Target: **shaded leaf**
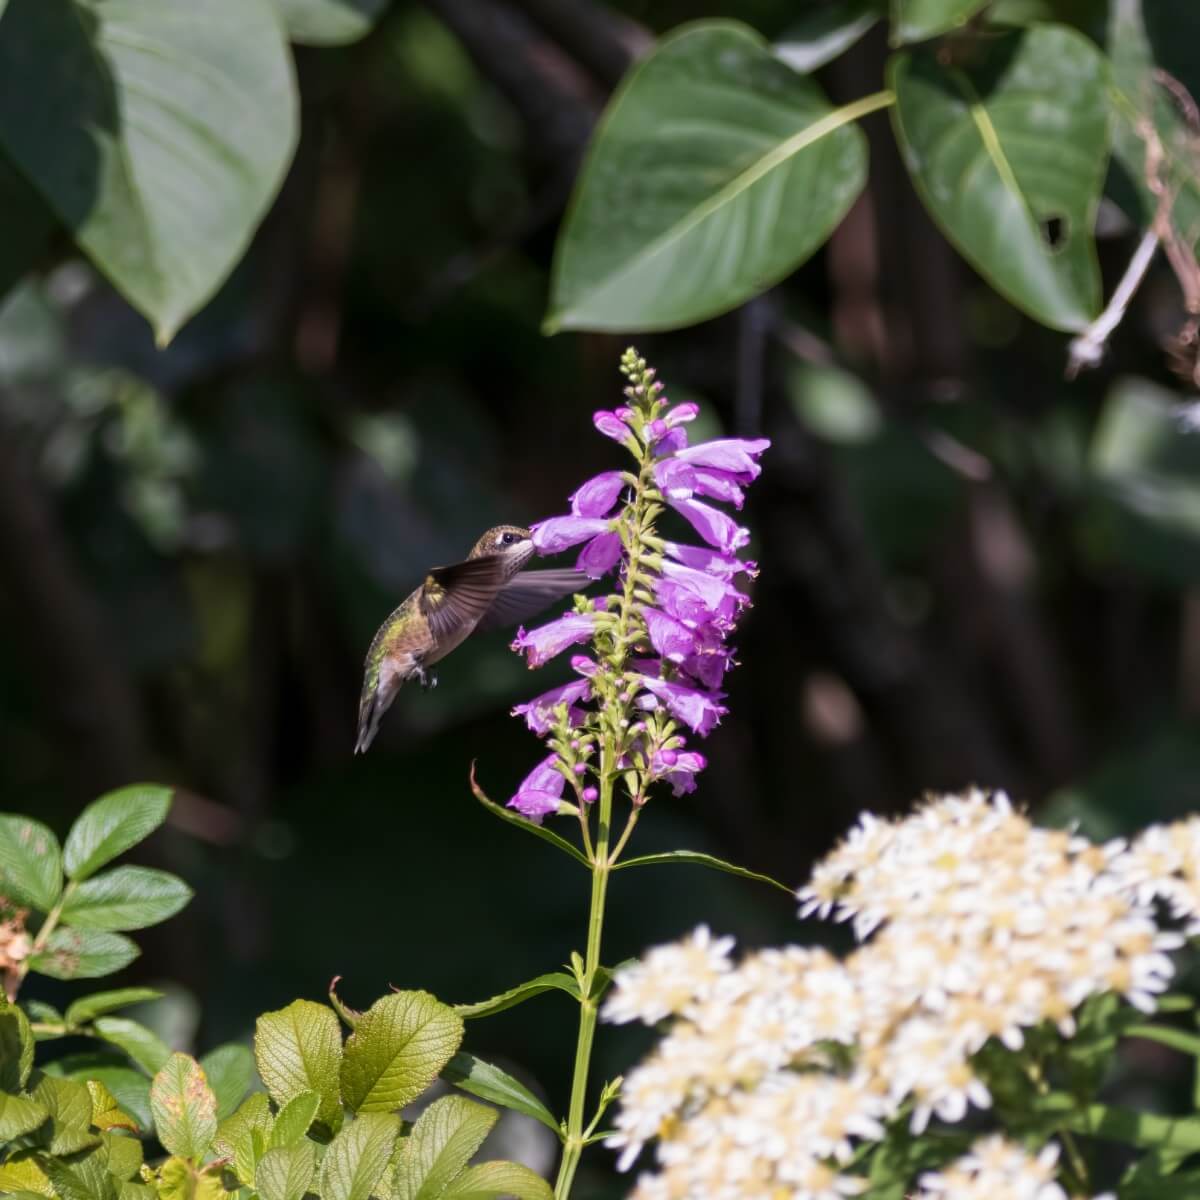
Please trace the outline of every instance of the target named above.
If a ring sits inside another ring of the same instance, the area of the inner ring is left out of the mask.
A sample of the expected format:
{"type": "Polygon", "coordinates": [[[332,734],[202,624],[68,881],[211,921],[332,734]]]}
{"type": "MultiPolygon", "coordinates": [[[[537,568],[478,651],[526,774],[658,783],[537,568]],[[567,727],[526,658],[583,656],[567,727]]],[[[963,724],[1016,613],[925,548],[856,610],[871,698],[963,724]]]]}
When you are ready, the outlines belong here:
{"type": "Polygon", "coordinates": [[[280,1109],[270,1130],[267,1144],[268,1148],[288,1147],[303,1139],[316,1117],[322,1099],[317,1092],[305,1092],[296,1096],[280,1109]]]}
{"type": "Polygon", "coordinates": [[[252,1052],[245,1045],[230,1043],[214,1049],[200,1059],[200,1064],[216,1097],[218,1120],[222,1120],[234,1112],[252,1086],[255,1078],[255,1066],[252,1052]]]}
{"type": "Polygon", "coordinates": [[[616,862],[614,869],[651,865],[670,864],[674,863],[696,865],[765,883],[794,896],[795,890],[766,875],[729,863],[710,855],[694,851],[681,850],[631,858],[616,862]]]}
{"type": "Polygon", "coordinates": [[[775,44],[773,53],[794,70],[803,73],[812,72],[836,58],[857,41],[881,18],[886,7],[886,0],[830,0],[808,6],[775,44]]]}
{"type": "Polygon", "coordinates": [[[133,785],[101,797],[87,806],[69,831],[64,852],[66,870],[70,879],[82,881],[108,862],[140,842],[161,825],[169,810],[172,792],[169,788],[152,785],[133,785]]]}
{"type": "Polygon", "coordinates": [[[279,1146],[266,1151],[257,1165],[255,1176],[255,1187],[264,1200],[300,1200],[310,1188],[316,1173],[316,1147],[312,1142],[302,1141],[295,1145],[279,1146]]]}
{"type": "Polygon", "coordinates": [[[93,1081],[102,1083],[114,1097],[121,1109],[133,1117],[141,1130],[151,1130],[153,1123],[149,1100],[150,1080],[144,1075],[111,1056],[94,1053],[68,1056],[49,1065],[46,1072],[86,1083],[93,1081]]]}
{"type": "Polygon", "coordinates": [[[34,1054],[34,1037],[27,1017],[20,1007],[8,1001],[2,988],[0,988],[0,1092],[16,1092],[25,1087],[32,1069],[34,1054]]]}
{"type": "Polygon", "coordinates": [[[891,39],[893,44],[920,41],[961,26],[987,4],[989,0],[892,0],[892,18],[891,39]]]}
{"type": "Polygon", "coordinates": [[[60,1200],[118,1200],[118,1180],[108,1171],[108,1153],[105,1144],[98,1142],[88,1153],[67,1159],[56,1156],[53,1152],[40,1160],[44,1170],[49,1177],[60,1200]]]}
{"type": "Polygon", "coordinates": [[[523,1084],[499,1068],[464,1052],[456,1053],[440,1074],[447,1083],[480,1098],[534,1118],[552,1130],[556,1135],[561,1136],[560,1125],[541,1101],[523,1084]]]}
{"type": "Polygon", "coordinates": [[[171,1050],[155,1033],[132,1019],[119,1017],[105,1016],[96,1019],[93,1028],[100,1038],[122,1049],[140,1066],[150,1074],[157,1074],[171,1056],[171,1050]]]}
{"type": "Polygon", "coordinates": [[[99,1140],[91,1131],[92,1103],[91,1095],[85,1083],[43,1075],[30,1093],[31,1098],[49,1113],[49,1121],[38,1129],[37,1140],[52,1156],[70,1155],[97,1144],[99,1140]]]}
{"type": "Polygon", "coordinates": [[[48,827],[28,817],[3,813],[0,817],[0,893],[17,906],[28,907],[44,913],[49,911],[57,901],[62,888],[62,857],[57,838],[48,827]]]}
{"type": "MultiPolygon", "coordinates": [[[[28,1194],[46,1196],[54,1196],[53,1186],[48,1176],[43,1170],[35,1157],[37,1152],[32,1150],[12,1155],[0,1166],[0,1193],[11,1195],[28,1194]]],[[[0,1133],[0,1139],[10,1135],[0,1133]]]]}
{"type": "Polygon", "coordinates": [[[63,919],[76,928],[111,931],[133,930],[151,926],[172,917],[184,907],[193,895],[191,888],[179,878],[165,871],[135,866],[122,866],[89,879],[74,890],[63,906],[63,919]]]}
{"type": "Polygon", "coordinates": [[[175,1052],[155,1076],[151,1089],[150,1098],[156,1133],[160,1142],[172,1155],[199,1160],[208,1150],[217,1132],[216,1098],[199,1063],[188,1055],[175,1052]]]}
{"type": "Polygon", "coordinates": [[[66,1021],[73,1025],[83,1024],[105,1014],[125,1007],[162,998],[163,993],[155,989],[140,987],[135,987],[98,992],[75,1001],[66,1010],[66,1021]]]}
{"type": "Polygon", "coordinates": [[[334,1130],[342,1120],[339,1094],[339,1071],[342,1060],[341,1029],[336,1015],[328,1006],[299,999],[284,1009],[265,1014],[257,1020],[254,1049],[259,1074],[272,1098],[281,1106],[301,1093],[315,1091],[322,1097],[317,1119],[334,1130]]]}
{"type": "Polygon", "coordinates": [[[284,18],[289,37],[295,42],[312,45],[340,45],[358,40],[370,30],[388,6],[390,0],[276,0],[284,18]]]}
{"type": "Polygon", "coordinates": [[[480,1164],[465,1171],[442,1193],[443,1200],[491,1200],[497,1197],[510,1196],[520,1200],[551,1200],[553,1193],[548,1183],[529,1168],[517,1163],[496,1161],[480,1164]]]}
{"type": "Polygon", "coordinates": [[[789,70],[751,28],[732,22],[705,22],[688,26],[666,38],[626,76],[596,130],[556,248],[548,329],[664,329],[694,323],[736,306],[790,273],[820,246],[860,192],[866,179],[866,144],[853,120],[885,102],[878,97],[835,111],[812,81],[789,70]]]}
{"type": "Polygon", "coordinates": [[[367,1200],[388,1164],[400,1129],[400,1119],[393,1114],[381,1112],[364,1112],[340,1131],[327,1148],[321,1167],[320,1190],[322,1200],[367,1200]]]}
{"type": "Polygon", "coordinates": [[[424,991],[406,991],[381,998],[366,1011],[347,1040],[341,1068],[341,1092],[344,1103],[355,1112],[380,1112],[394,1110],[416,1098],[430,1085],[460,1045],[463,1034],[462,1020],[452,1009],[424,991]]]}
{"type": "Polygon", "coordinates": [[[0,1142],[12,1140],[36,1129],[46,1121],[49,1115],[49,1109],[40,1102],[21,1096],[8,1094],[0,1092],[0,1142]]]}
{"type": "Polygon", "coordinates": [[[138,1175],[144,1162],[142,1142],[134,1137],[119,1135],[105,1132],[102,1136],[102,1142],[107,1152],[107,1168],[111,1174],[123,1181],[129,1181],[138,1175]]]}
{"type": "Polygon", "coordinates": [[[31,969],[45,975],[62,980],[99,977],[117,972],[136,959],[141,952],[136,944],[122,934],[60,927],[51,934],[41,951],[30,959],[31,969]]]}
{"type": "Polygon", "coordinates": [[[579,1000],[579,987],[571,976],[563,972],[557,972],[542,975],[518,985],[486,1000],[472,1004],[461,1004],[453,1006],[455,1011],[461,1018],[468,1019],[489,1016],[506,1010],[528,999],[552,990],[560,990],[579,1000]]]}
{"type": "Polygon", "coordinates": [[[930,214],[957,248],[997,291],[1042,323],[1060,330],[1079,331],[1099,310],[1101,289],[1092,230],[1106,168],[1108,137],[1105,60],[1089,40],[1066,27],[1043,25],[988,40],[969,69],[943,65],[932,51],[898,54],[889,63],[889,80],[897,98],[893,113],[896,134],[915,186],[930,214]]]}
{"type": "Polygon", "coordinates": [[[497,1111],[457,1096],[446,1096],[433,1102],[417,1120],[408,1138],[403,1141],[396,1166],[393,1200],[438,1200],[449,1184],[464,1168],[483,1143],[498,1118],[497,1111]]]}

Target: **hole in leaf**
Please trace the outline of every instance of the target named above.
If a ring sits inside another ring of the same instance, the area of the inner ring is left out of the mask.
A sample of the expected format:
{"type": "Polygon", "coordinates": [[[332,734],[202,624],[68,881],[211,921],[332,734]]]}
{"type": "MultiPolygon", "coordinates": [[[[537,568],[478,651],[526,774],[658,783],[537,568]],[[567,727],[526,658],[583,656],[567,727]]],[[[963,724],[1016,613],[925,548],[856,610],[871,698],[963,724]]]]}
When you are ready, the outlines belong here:
{"type": "Polygon", "coordinates": [[[1068,222],[1066,217],[1058,215],[1047,215],[1040,219],[1039,224],[1043,240],[1047,248],[1053,252],[1060,251],[1064,246],[1068,237],[1068,222]]]}

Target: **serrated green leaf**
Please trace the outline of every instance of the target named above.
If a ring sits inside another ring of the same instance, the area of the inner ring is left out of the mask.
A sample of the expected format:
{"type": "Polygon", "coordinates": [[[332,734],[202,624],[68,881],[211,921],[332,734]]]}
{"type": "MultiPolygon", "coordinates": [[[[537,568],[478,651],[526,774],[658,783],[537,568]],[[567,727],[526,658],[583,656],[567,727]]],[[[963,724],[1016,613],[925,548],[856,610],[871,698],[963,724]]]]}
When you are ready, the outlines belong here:
{"type": "Polygon", "coordinates": [[[341,1028],[335,1013],[328,1006],[298,999],[284,1009],[265,1014],[257,1020],[254,1044],[255,1057],[260,1077],[275,1103],[283,1105],[301,1093],[315,1091],[322,1097],[317,1120],[335,1130],[342,1118],[339,1088],[339,1072],[342,1060],[341,1028]]]}
{"type": "Polygon", "coordinates": [[[381,1112],[364,1112],[342,1129],[327,1148],[321,1168],[320,1194],[323,1200],[367,1200],[389,1163],[400,1128],[400,1119],[393,1114],[381,1112]]]}
{"type": "Polygon", "coordinates": [[[29,1021],[22,1009],[8,1000],[0,987],[0,1092],[17,1092],[24,1088],[29,1078],[33,1063],[35,1042],[29,1021]]]}
{"type": "Polygon", "coordinates": [[[21,1096],[0,1092],[0,1142],[10,1141],[36,1129],[44,1123],[50,1115],[47,1107],[37,1101],[21,1096]]]}
{"type": "Polygon", "coordinates": [[[150,1095],[156,1133],[160,1142],[172,1155],[199,1160],[208,1150],[217,1132],[216,1098],[199,1063],[186,1054],[174,1053],[155,1076],[150,1095]]]}
{"type": "Polygon", "coordinates": [[[79,929],[117,931],[141,929],[164,921],[178,913],[192,897],[192,889],[179,878],[165,871],[135,866],[122,866],[89,879],[78,886],[64,902],[61,919],[79,929]]]}
{"type": "Polygon", "coordinates": [[[222,1120],[234,1112],[254,1083],[255,1077],[255,1067],[253,1055],[249,1048],[241,1044],[231,1043],[216,1048],[200,1058],[200,1064],[217,1099],[217,1120],[222,1120]]]}
{"type": "Polygon", "coordinates": [[[98,1081],[107,1088],[122,1109],[136,1120],[140,1129],[149,1131],[153,1123],[149,1102],[150,1079],[115,1057],[100,1052],[67,1056],[47,1066],[47,1073],[81,1082],[98,1081]]]}
{"type": "Polygon", "coordinates": [[[248,1186],[252,1185],[258,1165],[266,1150],[266,1139],[264,1134],[259,1128],[248,1128],[241,1136],[235,1148],[233,1159],[233,1168],[236,1178],[248,1186]]]}
{"type": "Polygon", "coordinates": [[[269,0],[126,0],[121,4],[52,0],[10,0],[5,11],[5,38],[0,43],[0,144],[97,266],[154,327],[161,345],[212,295],[241,256],[278,189],[294,151],[297,125],[294,71],[279,15],[269,0]],[[38,46],[36,63],[21,48],[38,46]]]}
{"type": "Polygon", "coordinates": [[[51,1024],[62,1024],[66,1022],[62,1013],[51,1005],[36,999],[31,999],[26,1001],[22,1001],[22,1005],[28,1017],[33,1021],[51,1024]]]}
{"type": "Polygon", "coordinates": [[[321,46],[347,44],[358,40],[367,34],[388,6],[389,0],[277,0],[285,21],[289,38],[297,43],[321,46]]]}
{"type": "Polygon", "coordinates": [[[171,1056],[171,1050],[155,1033],[132,1019],[120,1017],[103,1016],[97,1018],[93,1024],[94,1031],[101,1039],[124,1050],[136,1064],[152,1075],[158,1073],[171,1056]]]}
{"type": "MultiPolygon", "coordinates": [[[[0,1167],[0,1193],[14,1196],[18,1195],[53,1196],[54,1190],[49,1178],[36,1159],[36,1151],[31,1150],[11,1155],[0,1167]]],[[[0,1137],[8,1136],[0,1133],[0,1137]]]]}
{"type": "Polygon", "coordinates": [[[88,1153],[75,1156],[68,1160],[57,1156],[53,1153],[42,1157],[41,1164],[49,1177],[60,1200],[118,1200],[118,1180],[109,1172],[107,1147],[98,1140],[96,1144],[88,1153]]]}
{"type": "MultiPolygon", "coordinates": [[[[238,1146],[252,1130],[257,1130],[264,1138],[273,1125],[268,1098],[265,1093],[255,1092],[250,1095],[235,1112],[220,1123],[213,1141],[213,1152],[222,1159],[233,1160],[238,1146]]],[[[241,1180],[247,1186],[253,1186],[253,1173],[249,1177],[241,1180]]]]}
{"type": "Polygon", "coordinates": [[[363,1014],[345,1045],[340,1075],[342,1100],[354,1112],[382,1112],[397,1109],[419,1096],[433,1081],[457,1049],[463,1037],[462,1020],[453,1010],[426,992],[406,991],[381,998],[363,1014]]]}
{"type": "Polygon", "coordinates": [[[36,1136],[37,1142],[53,1156],[66,1156],[98,1144],[99,1140],[91,1131],[92,1103],[91,1095],[85,1083],[42,1074],[29,1097],[48,1111],[49,1121],[40,1127],[36,1136]]]}
{"type": "Polygon", "coordinates": [[[393,1200],[437,1200],[478,1150],[496,1122],[498,1112],[458,1096],[447,1096],[434,1101],[417,1120],[409,1136],[402,1142],[395,1170],[393,1200]]]}
{"type": "Polygon", "coordinates": [[[133,785],[101,797],[87,806],[71,828],[65,845],[64,860],[68,877],[77,881],[85,880],[105,864],[143,840],[163,823],[169,810],[172,794],[169,788],[152,785],[133,785]]]}
{"type": "Polygon", "coordinates": [[[118,1200],[159,1200],[158,1192],[147,1184],[125,1181],[121,1181],[119,1187],[118,1200]]]}
{"type": "Polygon", "coordinates": [[[268,1148],[288,1147],[301,1140],[305,1136],[316,1117],[321,1101],[320,1095],[315,1092],[305,1092],[295,1097],[280,1109],[271,1127],[267,1143],[268,1148]]]}
{"type": "Polygon", "coordinates": [[[1079,331],[1100,311],[1100,282],[1093,233],[1108,153],[1107,70],[1104,58],[1087,38],[1065,27],[1042,25],[987,40],[970,69],[943,65],[932,50],[895,55],[889,65],[889,81],[896,96],[893,118],[896,135],[916,190],[945,235],[994,288],[1034,318],[1056,330],[1079,331]]]}
{"type": "Polygon", "coordinates": [[[106,1133],[102,1134],[102,1142],[107,1151],[107,1170],[120,1181],[132,1181],[139,1173],[144,1161],[142,1142],[135,1137],[106,1133]]]}
{"type": "Polygon", "coordinates": [[[987,4],[989,0],[892,0],[892,22],[891,39],[894,45],[924,40],[961,26],[987,4]]]}
{"type": "Polygon", "coordinates": [[[255,1177],[255,1186],[263,1200],[300,1200],[310,1188],[316,1173],[316,1146],[305,1140],[293,1145],[280,1146],[267,1150],[257,1165],[255,1177]]]}
{"type": "Polygon", "coordinates": [[[839,56],[862,37],[881,19],[886,7],[886,0],[828,0],[824,3],[808,5],[774,45],[774,53],[792,69],[802,73],[812,72],[839,56]]]}
{"type": "Polygon", "coordinates": [[[123,1129],[135,1133],[139,1132],[137,1119],[122,1109],[119,1102],[102,1081],[92,1078],[83,1081],[88,1090],[92,1104],[91,1125],[104,1133],[113,1129],[123,1129]]]}
{"type": "Polygon", "coordinates": [[[0,893],[17,906],[32,908],[43,913],[48,912],[57,901],[62,888],[62,857],[57,838],[48,827],[28,817],[12,814],[0,814],[0,893]]]}
{"type": "Polygon", "coordinates": [[[517,1163],[497,1161],[479,1164],[464,1171],[442,1194],[442,1200],[491,1200],[503,1196],[510,1196],[518,1200],[551,1200],[553,1193],[547,1182],[529,1168],[517,1163]]]}
{"type": "Polygon", "coordinates": [[[480,1018],[501,1012],[536,996],[552,990],[560,990],[579,1000],[579,987],[571,976],[562,972],[543,974],[486,1000],[472,1004],[461,1004],[453,1006],[455,1012],[464,1019],[480,1018]]]}
{"type": "Polygon", "coordinates": [[[464,1091],[483,1099],[534,1118],[552,1130],[557,1136],[561,1136],[560,1125],[546,1107],[528,1088],[499,1068],[464,1052],[456,1053],[441,1073],[443,1080],[464,1091]]]}
{"type": "Polygon", "coordinates": [[[735,307],[791,272],[820,246],[856,198],[866,181],[866,142],[853,121],[889,100],[881,95],[835,111],[814,82],[788,69],[753,30],[736,22],[696,22],[668,36],[626,76],[597,127],[556,247],[547,329],[651,330],[692,324],[735,307]]]}
{"type": "Polygon", "coordinates": [[[764,883],[794,896],[794,889],[766,875],[732,864],[708,854],[685,850],[678,850],[621,860],[615,864],[614,869],[651,865],[674,864],[697,865],[764,883]]]}
{"type": "Polygon", "coordinates": [[[139,956],[140,950],[133,941],[119,933],[75,929],[63,926],[53,931],[41,950],[31,958],[30,964],[33,971],[61,980],[101,977],[121,970],[139,956]]]}
{"type": "Polygon", "coordinates": [[[152,988],[135,987],[99,992],[76,1000],[68,1007],[65,1018],[68,1023],[74,1025],[84,1024],[98,1017],[125,1007],[162,998],[163,993],[152,988]]]}
{"type": "Polygon", "coordinates": [[[171,1157],[161,1168],[159,1194],[160,1200],[227,1200],[228,1196],[218,1172],[212,1169],[200,1169],[181,1157],[171,1157]]]}

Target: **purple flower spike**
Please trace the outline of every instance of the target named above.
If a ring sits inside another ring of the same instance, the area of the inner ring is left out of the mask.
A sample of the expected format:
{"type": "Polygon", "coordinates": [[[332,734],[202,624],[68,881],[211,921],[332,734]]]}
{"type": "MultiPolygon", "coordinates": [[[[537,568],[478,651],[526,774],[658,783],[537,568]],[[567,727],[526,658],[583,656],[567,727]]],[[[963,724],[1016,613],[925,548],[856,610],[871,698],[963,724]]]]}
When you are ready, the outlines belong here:
{"type": "Polygon", "coordinates": [[[619,534],[612,532],[606,532],[592,539],[584,548],[580,554],[575,567],[593,579],[598,579],[612,570],[621,558],[623,548],[619,534]]]}
{"type": "Polygon", "coordinates": [[[705,756],[697,752],[683,751],[663,751],[653,756],[650,768],[653,777],[663,779],[670,784],[676,797],[694,792],[696,788],[695,775],[704,769],[707,764],[705,756]]]}
{"type": "Polygon", "coordinates": [[[524,716],[527,726],[536,734],[543,736],[548,733],[555,719],[555,709],[562,704],[568,704],[568,716],[571,724],[578,724],[583,714],[573,706],[588,699],[591,694],[591,682],[586,679],[580,679],[550,690],[528,702],[514,707],[511,714],[524,716]]]}
{"type": "Polygon", "coordinates": [[[750,483],[761,474],[761,468],[756,460],[770,445],[769,439],[719,439],[682,450],[677,453],[677,458],[691,465],[732,473],[739,476],[739,482],[750,483]]]}
{"type": "Polygon", "coordinates": [[[630,438],[630,429],[616,413],[602,410],[593,414],[593,422],[597,430],[605,436],[619,442],[624,442],[630,438]]]}
{"type": "Polygon", "coordinates": [[[667,500],[669,504],[687,520],[701,537],[710,545],[726,554],[732,554],[749,543],[749,531],[741,527],[724,513],[700,501],[680,498],[667,500]]]}
{"type": "Polygon", "coordinates": [[[647,607],[643,611],[649,637],[654,650],[664,658],[676,663],[681,663],[696,651],[696,635],[679,621],[659,609],[647,607]]]}
{"type": "Polygon", "coordinates": [[[539,667],[571,646],[587,640],[592,636],[595,624],[593,614],[569,613],[558,619],[528,632],[521,628],[512,644],[515,649],[525,653],[529,667],[539,667]]]}
{"type": "Polygon", "coordinates": [[[709,693],[699,689],[641,675],[638,680],[654,699],[662,703],[675,718],[685,724],[696,733],[706,737],[728,711],[719,701],[722,697],[721,693],[709,693]]]}
{"type": "Polygon", "coordinates": [[[531,538],[539,554],[552,555],[607,531],[610,523],[603,519],[578,516],[563,516],[550,518],[534,525],[531,530],[531,538]]]}
{"type": "Polygon", "coordinates": [[[524,780],[507,804],[537,824],[541,824],[543,817],[558,812],[566,779],[557,768],[557,755],[551,754],[537,765],[524,780]]]}
{"type": "Polygon", "coordinates": [[[701,495],[733,504],[740,510],[744,501],[744,494],[737,477],[733,473],[691,465],[677,456],[659,461],[654,468],[655,481],[667,498],[689,498],[694,495],[701,495]]]}
{"type": "Polygon", "coordinates": [[[688,566],[728,580],[739,574],[756,575],[756,564],[747,561],[717,553],[706,547],[697,547],[671,542],[665,542],[665,553],[676,561],[688,566]]]}
{"type": "Polygon", "coordinates": [[[623,471],[609,471],[598,475],[581,486],[571,497],[572,513],[577,516],[592,518],[606,517],[611,511],[625,485],[623,471]]]}

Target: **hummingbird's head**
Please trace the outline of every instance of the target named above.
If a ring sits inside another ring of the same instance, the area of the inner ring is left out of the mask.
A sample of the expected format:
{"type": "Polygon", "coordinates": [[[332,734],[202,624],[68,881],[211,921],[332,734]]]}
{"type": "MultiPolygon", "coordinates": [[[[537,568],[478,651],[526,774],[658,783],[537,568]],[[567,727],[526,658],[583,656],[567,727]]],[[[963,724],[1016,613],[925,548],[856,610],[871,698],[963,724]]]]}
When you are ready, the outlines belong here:
{"type": "Polygon", "coordinates": [[[488,555],[497,555],[504,557],[510,577],[520,571],[534,554],[534,546],[528,529],[510,525],[504,525],[489,529],[477,542],[470,553],[469,558],[476,558],[488,555]]]}

